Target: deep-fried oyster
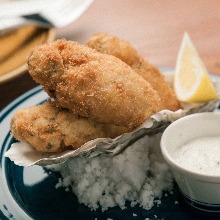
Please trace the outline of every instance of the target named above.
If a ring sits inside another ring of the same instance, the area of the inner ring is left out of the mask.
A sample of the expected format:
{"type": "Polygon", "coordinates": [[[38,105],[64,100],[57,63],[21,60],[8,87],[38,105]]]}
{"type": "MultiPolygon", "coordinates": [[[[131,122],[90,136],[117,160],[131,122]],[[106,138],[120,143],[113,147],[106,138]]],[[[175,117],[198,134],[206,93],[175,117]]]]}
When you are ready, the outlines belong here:
{"type": "Polygon", "coordinates": [[[163,75],[159,71],[156,67],[153,66],[141,57],[137,52],[131,45],[129,42],[120,39],[114,36],[108,35],[109,34],[99,33],[101,34],[96,34],[92,37],[91,37],[87,43],[88,46],[102,53],[113,55],[117,57],[132,67],[132,69],[140,75],[149,82],[154,89],[158,92],[161,98],[163,105],[163,109],[176,110],[181,108],[179,101],[177,99],[175,94],[173,90],[170,86],[165,80],[163,75]]]}
{"type": "Polygon", "coordinates": [[[57,105],[71,110],[73,114],[87,117],[100,122],[133,128],[137,127],[152,115],[162,109],[161,100],[157,92],[153,89],[151,85],[138,74],[132,70],[130,66],[113,56],[100,53],[90,48],[71,41],[59,40],[58,41],[40,46],[33,51],[29,58],[28,65],[29,74],[39,83],[43,85],[45,89],[51,97],[55,98],[57,105]]]}
{"type": "Polygon", "coordinates": [[[75,149],[79,147],[89,141],[98,138],[113,138],[122,134],[128,131],[125,127],[120,127],[112,125],[95,122],[89,119],[75,116],[67,110],[57,108],[53,102],[49,101],[45,103],[37,106],[30,107],[17,111],[11,121],[11,131],[13,135],[17,140],[28,143],[32,146],[35,150],[43,152],[57,152],[62,151],[66,149],[75,149]]]}

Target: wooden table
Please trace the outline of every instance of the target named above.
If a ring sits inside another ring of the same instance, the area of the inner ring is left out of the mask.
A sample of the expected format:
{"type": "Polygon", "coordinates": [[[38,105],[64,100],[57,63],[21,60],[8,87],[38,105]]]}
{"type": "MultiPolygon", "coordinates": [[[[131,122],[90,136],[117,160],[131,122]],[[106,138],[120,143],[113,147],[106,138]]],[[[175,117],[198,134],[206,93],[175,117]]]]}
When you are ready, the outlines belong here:
{"type": "MultiPolygon", "coordinates": [[[[133,0],[113,0],[107,1],[99,0],[95,0],[88,10],[75,22],[61,29],[57,30],[57,34],[56,38],[65,38],[78,41],[84,44],[92,34],[98,32],[104,32],[118,36],[131,42],[134,47],[151,63],[159,67],[165,66],[174,67],[182,36],[185,31],[189,33],[200,55],[210,72],[220,74],[220,0],[199,0],[195,1],[187,0],[164,0],[160,1],[150,0],[141,0],[137,1],[133,0]]],[[[0,110],[17,97],[37,85],[27,73],[9,82],[0,85],[0,110]]]]}

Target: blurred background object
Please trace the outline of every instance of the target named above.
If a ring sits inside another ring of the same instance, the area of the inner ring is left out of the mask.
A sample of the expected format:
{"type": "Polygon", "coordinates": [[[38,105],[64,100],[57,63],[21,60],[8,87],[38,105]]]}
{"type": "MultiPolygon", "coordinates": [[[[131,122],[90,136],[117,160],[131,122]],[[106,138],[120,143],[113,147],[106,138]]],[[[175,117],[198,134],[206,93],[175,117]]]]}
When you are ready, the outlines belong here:
{"type": "Polygon", "coordinates": [[[0,83],[6,82],[7,80],[11,80],[21,74],[26,70],[27,64],[27,58],[31,50],[36,46],[40,44],[54,40],[55,36],[55,28],[44,28],[28,25],[30,26],[23,26],[19,28],[6,33],[0,39],[0,83]]]}
{"type": "Polygon", "coordinates": [[[26,69],[27,58],[31,50],[36,46],[46,42],[54,41],[56,29],[69,24],[78,18],[88,7],[92,2],[92,0],[58,0],[54,1],[50,0],[13,0],[11,1],[0,1],[0,84],[13,79],[23,73],[26,69]]]}
{"type": "Polygon", "coordinates": [[[75,20],[83,14],[85,10],[89,7],[93,0],[43,0],[8,0],[4,1],[0,1],[0,30],[3,30],[13,28],[30,24],[34,24],[36,26],[50,27],[54,27],[59,28],[69,24],[75,20]]]}

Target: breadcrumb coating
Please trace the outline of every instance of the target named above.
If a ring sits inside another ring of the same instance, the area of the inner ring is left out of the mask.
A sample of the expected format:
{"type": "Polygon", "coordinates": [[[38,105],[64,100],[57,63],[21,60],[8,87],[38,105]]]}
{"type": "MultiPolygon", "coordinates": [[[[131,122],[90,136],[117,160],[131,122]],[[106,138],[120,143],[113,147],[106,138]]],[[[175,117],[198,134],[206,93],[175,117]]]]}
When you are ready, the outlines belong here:
{"type": "Polygon", "coordinates": [[[72,41],[62,39],[55,42],[42,45],[38,47],[33,51],[28,60],[28,69],[30,74],[36,82],[42,84],[48,94],[56,100],[57,106],[69,109],[75,115],[89,118],[99,122],[132,128],[137,127],[152,115],[162,109],[161,99],[158,94],[146,80],[138,74],[128,65],[114,56],[97,52],[97,51],[88,47],[72,41]]]}
{"type": "Polygon", "coordinates": [[[40,105],[34,106],[19,110],[16,112],[11,121],[11,132],[14,137],[18,140],[29,144],[36,150],[42,152],[60,152],[69,149],[76,149],[84,144],[89,141],[98,138],[114,138],[128,131],[128,129],[124,127],[120,127],[108,124],[99,123],[89,119],[75,116],[69,111],[63,109],[57,108],[54,102],[49,101],[45,103],[40,105]]]}
{"type": "Polygon", "coordinates": [[[129,42],[118,38],[118,37],[113,36],[103,33],[98,33],[91,37],[87,43],[87,46],[96,50],[102,53],[113,55],[117,57],[132,67],[132,69],[150,83],[153,88],[157,91],[160,96],[161,100],[163,104],[163,109],[166,109],[174,111],[180,109],[181,107],[180,103],[177,98],[173,90],[170,86],[165,80],[164,77],[157,68],[152,65],[148,62],[141,56],[138,53],[132,46],[129,42]]]}

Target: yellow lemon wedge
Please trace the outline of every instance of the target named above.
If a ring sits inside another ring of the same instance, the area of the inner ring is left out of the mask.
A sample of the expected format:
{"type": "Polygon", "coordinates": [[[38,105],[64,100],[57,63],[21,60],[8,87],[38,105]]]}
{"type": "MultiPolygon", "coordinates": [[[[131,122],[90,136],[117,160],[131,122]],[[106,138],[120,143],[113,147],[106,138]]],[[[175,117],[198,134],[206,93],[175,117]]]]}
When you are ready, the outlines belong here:
{"type": "Polygon", "coordinates": [[[204,102],[212,100],[217,98],[218,96],[213,85],[211,80],[210,80],[208,72],[205,66],[199,56],[188,34],[186,32],[183,37],[181,45],[178,54],[175,72],[174,79],[174,89],[178,99],[181,101],[190,102],[204,102]]]}

